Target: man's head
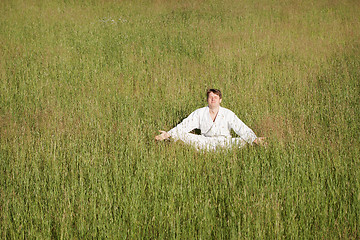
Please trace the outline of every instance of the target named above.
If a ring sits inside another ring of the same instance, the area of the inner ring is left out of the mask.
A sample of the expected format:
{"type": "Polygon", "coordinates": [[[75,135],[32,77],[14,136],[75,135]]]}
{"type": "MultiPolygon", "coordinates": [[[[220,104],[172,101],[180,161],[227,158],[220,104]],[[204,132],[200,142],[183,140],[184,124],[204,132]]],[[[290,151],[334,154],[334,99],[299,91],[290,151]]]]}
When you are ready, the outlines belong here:
{"type": "Polygon", "coordinates": [[[219,107],[222,100],[222,95],[220,90],[216,89],[208,89],[207,92],[207,98],[208,104],[210,108],[215,108],[219,107]]]}

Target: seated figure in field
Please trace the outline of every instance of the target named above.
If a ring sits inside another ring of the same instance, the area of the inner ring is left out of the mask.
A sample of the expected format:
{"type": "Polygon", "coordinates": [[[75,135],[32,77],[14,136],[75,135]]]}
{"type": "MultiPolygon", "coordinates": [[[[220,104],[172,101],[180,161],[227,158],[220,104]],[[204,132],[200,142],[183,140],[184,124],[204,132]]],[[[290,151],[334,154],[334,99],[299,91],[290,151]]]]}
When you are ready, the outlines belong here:
{"type": "Polygon", "coordinates": [[[159,130],[162,134],[155,136],[155,140],[160,141],[167,139],[172,138],[176,141],[180,140],[187,144],[194,145],[197,149],[214,150],[218,147],[228,148],[235,145],[241,147],[247,144],[266,145],[265,138],[263,137],[257,137],[254,132],[239,119],[231,110],[221,107],[220,104],[222,100],[222,95],[220,90],[216,89],[209,89],[207,92],[207,98],[208,106],[198,109],[193,112],[179,124],[168,132],[159,130]],[[201,129],[201,135],[199,135],[188,133],[195,129],[201,129]],[[240,137],[232,138],[230,132],[231,128],[240,137]]]}

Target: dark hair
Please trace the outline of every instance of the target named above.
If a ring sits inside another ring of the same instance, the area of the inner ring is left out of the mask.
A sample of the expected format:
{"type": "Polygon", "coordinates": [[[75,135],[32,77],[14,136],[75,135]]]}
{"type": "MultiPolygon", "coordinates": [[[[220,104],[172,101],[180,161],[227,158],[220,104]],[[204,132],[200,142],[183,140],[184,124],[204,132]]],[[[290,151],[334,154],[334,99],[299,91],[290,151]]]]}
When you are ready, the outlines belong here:
{"type": "Polygon", "coordinates": [[[208,89],[207,92],[207,100],[209,96],[209,95],[211,92],[219,96],[220,100],[222,98],[222,94],[220,90],[216,89],[208,89]]]}

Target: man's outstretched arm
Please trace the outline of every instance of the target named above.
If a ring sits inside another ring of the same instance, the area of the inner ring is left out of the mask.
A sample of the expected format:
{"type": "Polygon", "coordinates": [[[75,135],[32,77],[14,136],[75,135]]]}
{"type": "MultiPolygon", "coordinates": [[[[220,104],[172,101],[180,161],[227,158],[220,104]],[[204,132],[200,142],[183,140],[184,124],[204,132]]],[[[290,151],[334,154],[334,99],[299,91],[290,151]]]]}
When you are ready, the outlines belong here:
{"type": "Polygon", "coordinates": [[[259,146],[267,146],[268,144],[265,137],[257,137],[253,131],[247,126],[234,114],[233,117],[232,121],[230,121],[230,125],[237,134],[250,144],[255,144],[259,146]]]}
{"type": "Polygon", "coordinates": [[[155,136],[155,140],[160,141],[167,139],[172,136],[175,140],[179,138],[179,134],[180,135],[183,133],[187,133],[196,128],[199,128],[199,115],[197,110],[192,113],[185,119],[179,124],[168,132],[161,130],[158,131],[162,134],[155,136]]]}

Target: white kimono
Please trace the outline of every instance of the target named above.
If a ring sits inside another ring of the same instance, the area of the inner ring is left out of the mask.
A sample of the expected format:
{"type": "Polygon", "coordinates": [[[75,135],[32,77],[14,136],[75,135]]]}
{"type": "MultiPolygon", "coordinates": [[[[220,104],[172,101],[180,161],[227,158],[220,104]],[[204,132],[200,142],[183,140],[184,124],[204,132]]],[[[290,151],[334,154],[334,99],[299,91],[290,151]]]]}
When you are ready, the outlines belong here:
{"type": "Polygon", "coordinates": [[[230,147],[235,144],[241,147],[247,143],[251,144],[257,138],[254,132],[239,119],[231,110],[221,107],[213,123],[210,114],[209,107],[204,107],[194,111],[185,119],[179,124],[168,132],[175,141],[180,140],[188,144],[194,145],[197,149],[214,150],[218,147],[230,147]],[[201,135],[199,135],[188,133],[194,129],[201,129],[201,135]],[[238,138],[232,138],[230,132],[231,129],[241,137],[238,138]]]}

